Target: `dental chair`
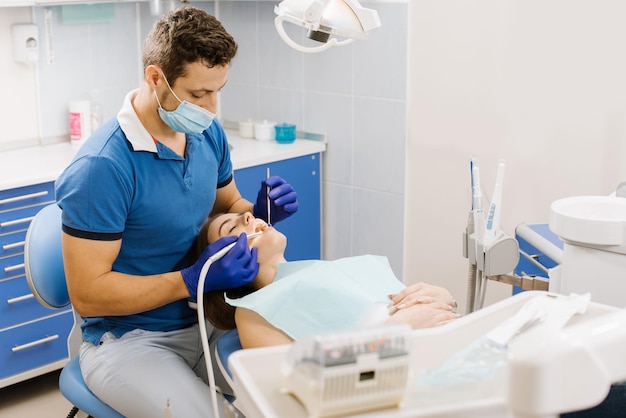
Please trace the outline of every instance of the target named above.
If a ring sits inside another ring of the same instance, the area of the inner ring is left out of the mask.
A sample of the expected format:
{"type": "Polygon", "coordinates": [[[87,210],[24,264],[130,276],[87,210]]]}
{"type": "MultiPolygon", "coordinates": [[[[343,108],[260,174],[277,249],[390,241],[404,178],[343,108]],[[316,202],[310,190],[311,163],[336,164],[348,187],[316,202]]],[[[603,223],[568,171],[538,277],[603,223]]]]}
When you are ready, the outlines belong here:
{"type": "MultiPolygon", "coordinates": [[[[220,370],[231,388],[233,387],[232,374],[228,362],[229,356],[234,352],[242,349],[237,329],[232,329],[223,334],[217,341],[215,350],[217,363],[220,370]]],[[[225,395],[229,401],[234,402],[234,397],[225,395]]]]}
{"type": "MultiPolygon", "coordinates": [[[[24,252],[26,277],[31,291],[38,301],[44,306],[51,309],[57,309],[69,305],[70,301],[68,293],[63,264],[61,240],[61,209],[54,203],[42,209],[35,217],[31,223],[27,232],[24,252]]],[[[75,417],[79,410],[87,413],[89,417],[104,418],[125,418],[98,398],[88,389],[83,379],[79,364],[79,356],[74,356],[64,367],[59,378],[59,385],[62,395],[74,405],[67,418],[75,417]]]]}

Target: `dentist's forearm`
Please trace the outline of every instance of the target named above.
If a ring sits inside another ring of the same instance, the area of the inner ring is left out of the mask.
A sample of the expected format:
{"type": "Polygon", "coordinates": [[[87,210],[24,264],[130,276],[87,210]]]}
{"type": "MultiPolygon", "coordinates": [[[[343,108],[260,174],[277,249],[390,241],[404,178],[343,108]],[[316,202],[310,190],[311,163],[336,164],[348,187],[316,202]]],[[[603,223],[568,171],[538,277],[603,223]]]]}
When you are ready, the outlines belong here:
{"type": "Polygon", "coordinates": [[[99,277],[80,281],[80,285],[68,287],[70,298],[75,310],[82,316],[117,316],[134,314],[154,309],[172,302],[189,297],[189,293],[184,283],[180,272],[174,272],[150,276],[133,276],[115,272],[110,272],[99,277]]]}

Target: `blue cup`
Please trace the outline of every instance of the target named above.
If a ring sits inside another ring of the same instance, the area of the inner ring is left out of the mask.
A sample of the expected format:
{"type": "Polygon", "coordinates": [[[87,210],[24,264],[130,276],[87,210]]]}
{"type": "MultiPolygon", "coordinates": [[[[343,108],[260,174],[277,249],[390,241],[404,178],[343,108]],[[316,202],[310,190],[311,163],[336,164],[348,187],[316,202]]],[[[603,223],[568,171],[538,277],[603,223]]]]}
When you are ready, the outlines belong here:
{"type": "Polygon", "coordinates": [[[288,124],[282,123],[284,124],[277,124],[275,127],[275,138],[278,143],[288,144],[294,142],[296,138],[296,126],[292,124],[288,124]]]}

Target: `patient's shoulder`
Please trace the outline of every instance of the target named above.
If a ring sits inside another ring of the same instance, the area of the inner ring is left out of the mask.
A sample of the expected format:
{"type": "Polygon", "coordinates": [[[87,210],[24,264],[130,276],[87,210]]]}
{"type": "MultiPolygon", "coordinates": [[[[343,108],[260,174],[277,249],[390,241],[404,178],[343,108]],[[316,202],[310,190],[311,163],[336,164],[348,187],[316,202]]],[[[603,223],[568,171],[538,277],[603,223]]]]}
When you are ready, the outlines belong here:
{"type": "Polygon", "coordinates": [[[286,334],[273,326],[260,315],[249,309],[238,307],[235,313],[235,320],[241,343],[243,348],[249,348],[287,344],[293,341],[286,334]]]}

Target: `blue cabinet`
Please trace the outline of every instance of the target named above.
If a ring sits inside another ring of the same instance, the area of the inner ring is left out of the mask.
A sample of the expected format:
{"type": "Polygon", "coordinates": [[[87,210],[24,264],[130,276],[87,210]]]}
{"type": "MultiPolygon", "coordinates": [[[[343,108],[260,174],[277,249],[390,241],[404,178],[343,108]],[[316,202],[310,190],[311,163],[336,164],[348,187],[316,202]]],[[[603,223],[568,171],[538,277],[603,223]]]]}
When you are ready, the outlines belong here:
{"type": "Polygon", "coordinates": [[[311,154],[295,158],[241,169],[235,171],[235,181],[243,197],[254,203],[262,181],[266,176],[268,166],[272,175],[280,176],[293,186],[298,195],[299,209],[295,214],[277,224],[275,228],[287,236],[286,259],[290,261],[309,259],[319,259],[321,255],[321,195],[320,154],[311,154]]]}
{"type": "MultiPolygon", "coordinates": [[[[30,291],[26,282],[24,266],[24,240],[29,224],[37,212],[47,205],[54,202],[54,183],[52,181],[39,184],[32,184],[0,191],[0,303],[0,375],[0,388],[62,367],[69,360],[68,339],[76,322],[71,307],[53,310],[40,305],[30,291]]],[[[277,225],[277,229],[287,235],[288,243],[286,254],[287,260],[319,259],[321,254],[321,199],[320,152],[236,170],[235,177],[239,190],[246,199],[254,202],[268,166],[272,175],[278,175],[293,185],[298,194],[299,204],[298,212],[277,225]]]]}
{"type": "Polygon", "coordinates": [[[35,298],[27,284],[24,267],[24,242],[27,229],[36,213],[41,209],[54,201],[54,186],[51,182],[0,191],[0,388],[39,374],[60,368],[69,358],[67,341],[74,323],[74,316],[70,306],[60,309],[49,309],[42,306],[35,298]]]}

